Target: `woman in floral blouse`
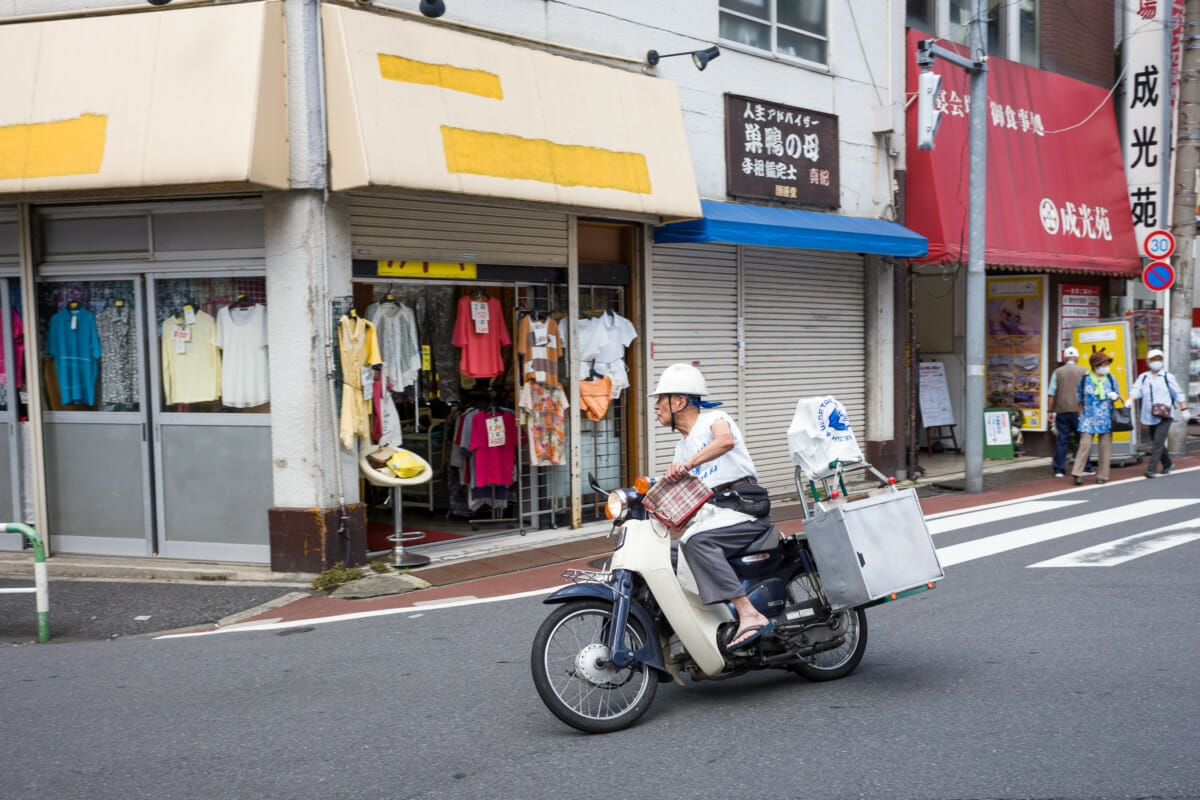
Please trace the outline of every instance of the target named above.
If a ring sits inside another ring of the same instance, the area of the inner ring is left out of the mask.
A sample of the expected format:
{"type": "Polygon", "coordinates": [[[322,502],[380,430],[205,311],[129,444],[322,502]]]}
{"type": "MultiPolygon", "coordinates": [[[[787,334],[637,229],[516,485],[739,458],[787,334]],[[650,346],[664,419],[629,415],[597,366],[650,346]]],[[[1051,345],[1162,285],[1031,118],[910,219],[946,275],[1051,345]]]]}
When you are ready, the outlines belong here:
{"type": "Polygon", "coordinates": [[[1077,390],[1081,409],[1079,419],[1079,443],[1072,472],[1075,485],[1081,485],[1083,473],[1087,465],[1094,435],[1099,437],[1097,484],[1107,483],[1109,475],[1112,444],[1111,413],[1115,401],[1121,399],[1116,381],[1109,373],[1112,357],[1103,352],[1093,352],[1089,358],[1090,370],[1081,380],[1077,390]]]}

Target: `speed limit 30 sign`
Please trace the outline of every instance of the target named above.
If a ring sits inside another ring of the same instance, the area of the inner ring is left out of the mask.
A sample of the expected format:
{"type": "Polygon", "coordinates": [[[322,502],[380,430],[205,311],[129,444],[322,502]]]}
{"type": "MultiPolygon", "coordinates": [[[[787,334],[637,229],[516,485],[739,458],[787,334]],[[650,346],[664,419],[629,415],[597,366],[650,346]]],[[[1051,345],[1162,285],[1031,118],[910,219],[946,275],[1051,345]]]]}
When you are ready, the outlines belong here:
{"type": "Polygon", "coordinates": [[[1144,241],[1143,247],[1145,255],[1154,260],[1166,260],[1173,254],[1176,244],[1175,240],[1172,234],[1164,230],[1155,230],[1147,235],[1144,241]]]}

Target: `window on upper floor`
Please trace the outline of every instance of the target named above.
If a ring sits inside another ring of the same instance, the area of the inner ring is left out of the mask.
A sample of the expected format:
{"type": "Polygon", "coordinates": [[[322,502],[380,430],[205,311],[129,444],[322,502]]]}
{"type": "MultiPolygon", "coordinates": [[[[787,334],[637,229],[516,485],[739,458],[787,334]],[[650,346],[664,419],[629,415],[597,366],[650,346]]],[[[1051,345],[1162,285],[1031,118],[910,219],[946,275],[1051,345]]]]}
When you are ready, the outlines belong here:
{"type": "Polygon", "coordinates": [[[1040,67],[1040,62],[1038,12],[1039,0],[1020,0],[1018,17],[1019,31],[1019,55],[1021,63],[1037,68],[1040,67]]]}
{"type": "Polygon", "coordinates": [[[720,0],[719,29],[721,39],[766,52],[824,66],[828,64],[828,39],[827,0],[720,0]]]}
{"type": "Polygon", "coordinates": [[[935,0],[907,0],[906,23],[908,27],[931,33],[935,32],[936,6],[935,0]]]}

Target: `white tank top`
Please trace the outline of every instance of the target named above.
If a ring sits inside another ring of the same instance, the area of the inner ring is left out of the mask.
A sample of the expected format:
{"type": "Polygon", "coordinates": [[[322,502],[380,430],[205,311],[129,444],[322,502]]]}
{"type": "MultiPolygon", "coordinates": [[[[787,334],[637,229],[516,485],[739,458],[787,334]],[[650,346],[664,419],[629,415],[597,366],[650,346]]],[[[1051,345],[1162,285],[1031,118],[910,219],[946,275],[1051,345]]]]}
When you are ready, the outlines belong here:
{"type": "Polygon", "coordinates": [[[688,436],[677,443],[673,461],[682,463],[693,456],[715,439],[710,427],[717,421],[722,419],[729,424],[734,440],[734,447],[717,459],[699,465],[690,472],[711,488],[749,477],[757,480],[757,474],[738,426],[726,412],[719,410],[703,410],[688,436]]]}

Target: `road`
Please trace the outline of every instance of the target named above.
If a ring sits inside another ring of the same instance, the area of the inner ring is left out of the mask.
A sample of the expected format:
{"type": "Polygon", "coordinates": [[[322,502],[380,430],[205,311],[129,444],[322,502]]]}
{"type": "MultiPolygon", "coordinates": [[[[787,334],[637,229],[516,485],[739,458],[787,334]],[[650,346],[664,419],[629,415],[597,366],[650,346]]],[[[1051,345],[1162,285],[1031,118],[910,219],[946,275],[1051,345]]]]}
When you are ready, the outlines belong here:
{"type": "Polygon", "coordinates": [[[608,736],[583,736],[562,725],[540,704],[529,676],[529,644],[546,608],[534,597],[444,608],[430,607],[363,619],[195,637],[5,649],[0,705],[5,723],[5,798],[289,798],[317,796],[344,798],[778,797],[813,798],[1200,798],[1200,595],[1200,471],[1055,494],[930,521],[948,575],[935,591],[870,610],[870,642],[860,670],[841,682],[815,685],[782,673],[764,673],[721,683],[664,686],[637,727],[608,736]]]}

